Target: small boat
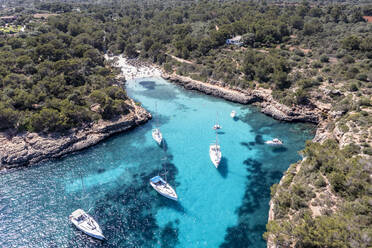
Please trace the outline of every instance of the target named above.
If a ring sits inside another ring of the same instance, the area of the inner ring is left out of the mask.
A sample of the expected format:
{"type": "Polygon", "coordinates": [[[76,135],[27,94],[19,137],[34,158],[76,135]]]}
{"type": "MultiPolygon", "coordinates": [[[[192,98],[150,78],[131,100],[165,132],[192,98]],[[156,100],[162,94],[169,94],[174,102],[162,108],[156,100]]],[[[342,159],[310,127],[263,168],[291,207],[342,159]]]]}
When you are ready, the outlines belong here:
{"type": "Polygon", "coordinates": [[[236,111],[233,110],[230,114],[231,118],[235,118],[236,116],[236,111]]]}
{"type": "Polygon", "coordinates": [[[216,133],[216,141],[215,143],[210,145],[209,152],[210,158],[215,167],[218,168],[219,165],[221,160],[222,154],[221,155],[220,145],[218,145],[217,132],[216,133]]]}
{"type": "Polygon", "coordinates": [[[222,128],[219,124],[215,124],[213,127],[214,130],[217,130],[222,128]]]}
{"type": "Polygon", "coordinates": [[[90,236],[101,240],[105,239],[105,238],[100,227],[96,221],[88,214],[83,210],[81,209],[76,209],[69,217],[70,221],[80,230],[90,236]]]}
{"type": "Polygon", "coordinates": [[[275,139],[267,141],[264,143],[271,145],[281,145],[284,143],[282,141],[277,138],[273,138],[275,139]]]}
{"type": "Polygon", "coordinates": [[[214,130],[217,130],[222,128],[218,123],[218,112],[217,114],[216,123],[213,127],[214,130]]]}
{"type": "MultiPolygon", "coordinates": [[[[150,180],[150,184],[157,192],[163,196],[172,200],[178,201],[178,197],[175,190],[173,189],[167,181],[166,177],[167,173],[166,167],[167,163],[167,155],[164,160],[165,160],[164,167],[164,171],[163,176],[164,174],[164,179],[159,175],[156,176],[151,178],[150,180]]],[[[163,146],[164,150],[165,153],[165,146],[163,146]]]]}
{"type": "Polygon", "coordinates": [[[159,144],[157,145],[161,145],[163,138],[159,128],[154,128],[152,131],[152,136],[154,140],[159,144]]]}
{"type": "Polygon", "coordinates": [[[211,144],[209,150],[210,158],[215,167],[218,168],[219,164],[221,160],[221,155],[220,146],[216,144],[211,144]]]}
{"type": "Polygon", "coordinates": [[[174,189],[159,175],[150,179],[150,184],[157,192],[165,197],[170,199],[173,200],[178,201],[178,197],[174,189]]]}
{"type": "MultiPolygon", "coordinates": [[[[156,124],[156,129],[155,127],[152,131],[152,136],[154,140],[159,144],[157,145],[161,145],[161,144],[163,140],[163,138],[162,133],[161,133],[159,128],[158,127],[158,123],[156,118],[155,126],[156,124]]],[[[157,105],[155,105],[155,112],[157,108],[157,105]]]]}

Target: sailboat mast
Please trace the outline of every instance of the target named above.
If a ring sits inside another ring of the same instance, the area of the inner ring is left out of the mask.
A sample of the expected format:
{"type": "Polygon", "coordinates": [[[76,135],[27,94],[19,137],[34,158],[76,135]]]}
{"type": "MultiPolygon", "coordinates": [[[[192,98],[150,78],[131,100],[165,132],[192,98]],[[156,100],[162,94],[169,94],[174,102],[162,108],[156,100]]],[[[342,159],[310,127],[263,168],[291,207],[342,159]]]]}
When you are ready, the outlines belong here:
{"type": "MultiPolygon", "coordinates": [[[[158,120],[155,116],[155,125],[157,129],[158,127],[158,120]]],[[[155,113],[157,116],[157,104],[155,101],[155,113]]]]}
{"type": "Polygon", "coordinates": [[[167,168],[166,170],[167,162],[167,156],[165,146],[165,144],[163,144],[163,148],[165,155],[164,162],[165,160],[164,165],[164,178],[167,183],[167,176],[166,178],[167,172],[167,168]]]}

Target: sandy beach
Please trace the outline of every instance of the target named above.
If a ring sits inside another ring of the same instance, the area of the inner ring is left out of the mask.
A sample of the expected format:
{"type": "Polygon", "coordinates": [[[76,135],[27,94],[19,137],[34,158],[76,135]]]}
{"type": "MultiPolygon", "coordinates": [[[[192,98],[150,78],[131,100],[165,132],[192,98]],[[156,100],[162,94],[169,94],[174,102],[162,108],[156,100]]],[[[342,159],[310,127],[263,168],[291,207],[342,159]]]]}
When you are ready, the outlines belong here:
{"type": "Polygon", "coordinates": [[[118,76],[124,76],[126,80],[136,79],[140,78],[157,77],[161,77],[162,74],[161,69],[149,63],[144,62],[137,59],[130,59],[126,58],[122,55],[116,56],[108,56],[106,53],[105,58],[107,60],[112,61],[114,66],[116,67],[120,67],[122,73],[118,76]]]}

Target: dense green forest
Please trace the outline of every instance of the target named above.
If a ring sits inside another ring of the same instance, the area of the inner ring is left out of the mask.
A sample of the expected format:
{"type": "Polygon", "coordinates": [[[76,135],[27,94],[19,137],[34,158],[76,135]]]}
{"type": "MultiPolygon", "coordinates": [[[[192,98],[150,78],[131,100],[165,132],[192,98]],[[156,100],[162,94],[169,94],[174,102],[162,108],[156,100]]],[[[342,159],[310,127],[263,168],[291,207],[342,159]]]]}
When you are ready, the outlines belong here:
{"type": "MultiPolygon", "coordinates": [[[[292,241],[299,247],[370,247],[372,240],[371,225],[371,175],[372,135],[372,23],[367,23],[363,16],[372,16],[372,5],[358,2],[351,4],[322,1],[287,4],[276,1],[115,1],[84,3],[54,3],[23,1],[14,8],[0,10],[1,15],[19,15],[12,25],[25,25],[25,31],[14,34],[0,34],[0,130],[11,129],[34,131],[63,131],[102,119],[110,119],[128,111],[126,92],[118,84],[116,77],[119,72],[102,57],[105,53],[117,55],[122,53],[129,58],[135,58],[160,65],[167,72],[186,76],[200,81],[245,89],[268,89],[276,100],[288,106],[301,106],[310,108],[324,105],[327,112],[322,116],[326,131],[349,136],[345,140],[346,146],[341,147],[332,139],[323,144],[308,143],[303,153],[306,161],[291,166],[282,185],[275,185],[272,190],[276,220],[269,223],[266,238],[272,236],[281,247],[288,247],[292,241]],[[242,46],[226,45],[226,39],[241,35],[242,46]],[[34,20],[33,13],[57,13],[57,16],[34,20]],[[314,218],[312,210],[321,207],[321,214],[314,218]]],[[[0,25],[6,25],[2,19],[0,25]]]]}
{"type": "MultiPolygon", "coordinates": [[[[371,25],[364,22],[363,15],[372,13],[372,6],[336,5],[317,6],[306,3],[286,6],[278,5],[258,4],[254,2],[216,2],[212,1],[186,2],[177,5],[175,1],[164,3],[122,3],[118,6],[108,3],[104,5],[71,5],[64,3],[35,3],[36,9],[24,8],[15,22],[16,25],[26,24],[27,32],[14,36],[1,36],[0,44],[2,53],[1,70],[2,93],[1,105],[3,122],[1,128],[14,127],[23,129],[41,131],[40,126],[49,126],[36,124],[39,118],[40,110],[44,114],[56,115],[56,106],[51,107],[50,101],[67,100],[76,95],[83,96],[84,100],[78,105],[86,110],[82,116],[68,117],[62,114],[58,125],[49,130],[69,128],[83,121],[98,118],[86,108],[93,100],[86,97],[94,90],[105,88],[113,84],[113,76],[109,67],[105,67],[102,54],[106,52],[114,54],[124,53],[129,58],[138,57],[164,66],[165,70],[203,81],[212,80],[243,88],[253,88],[260,87],[272,89],[274,97],[284,104],[308,104],[311,90],[324,82],[345,81],[344,86],[352,91],[370,85],[372,49],[371,25]],[[33,22],[30,12],[34,13],[39,11],[59,12],[59,16],[51,17],[45,22],[33,22]],[[225,45],[226,39],[242,34],[243,47],[225,45]],[[42,85],[46,83],[59,85],[60,89],[49,90],[42,85]],[[181,63],[167,55],[172,55],[189,61],[191,63],[181,63]],[[10,81],[19,83],[23,87],[15,87],[10,81]],[[41,72],[49,68],[47,74],[41,72]],[[78,6],[80,12],[74,11],[78,6]]],[[[103,117],[107,118],[123,109],[118,99],[110,95],[109,101],[116,101],[115,108],[103,112],[103,117]]],[[[59,114],[65,112],[58,107],[59,114]]]]}
{"type": "Polygon", "coordinates": [[[119,114],[127,113],[127,106],[125,102],[127,98],[124,90],[116,85],[115,74],[110,66],[106,66],[102,55],[104,34],[101,27],[94,25],[92,18],[67,17],[62,20],[52,19],[48,22],[28,27],[33,30],[28,33],[15,36],[0,36],[0,129],[13,128],[32,131],[63,131],[101,118],[109,119],[119,114]],[[94,112],[90,110],[90,106],[100,103],[101,109],[94,112]]]}

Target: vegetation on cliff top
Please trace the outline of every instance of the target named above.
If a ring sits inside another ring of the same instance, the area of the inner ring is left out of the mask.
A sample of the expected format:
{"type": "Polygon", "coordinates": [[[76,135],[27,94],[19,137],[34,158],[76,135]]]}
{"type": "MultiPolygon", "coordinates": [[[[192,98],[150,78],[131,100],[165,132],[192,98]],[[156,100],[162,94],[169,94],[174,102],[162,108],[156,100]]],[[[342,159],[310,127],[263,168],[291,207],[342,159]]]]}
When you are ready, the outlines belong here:
{"type": "Polygon", "coordinates": [[[327,140],[323,144],[308,142],[303,152],[304,160],[300,163],[294,164],[287,172],[280,186],[276,185],[272,187],[272,191],[274,207],[273,212],[275,216],[275,220],[270,221],[267,226],[266,239],[270,236],[281,247],[288,247],[294,244],[300,247],[370,247],[372,243],[372,206],[371,183],[372,164],[370,160],[358,156],[359,151],[357,146],[350,145],[340,150],[338,144],[333,140],[327,140]]]}
{"type": "Polygon", "coordinates": [[[88,17],[66,16],[62,18],[50,18],[48,22],[35,25],[29,24],[29,31],[15,36],[0,36],[0,130],[15,128],[19,130],[38,131],[63,131],[101,118],[108,119],[128,111],[128,107],[125,101],[127,97],[125,91],[116,85],[115,74],[109,65],[105,64],[102,52],[104,48],[104,32],[94,19],[88,17]]]}

